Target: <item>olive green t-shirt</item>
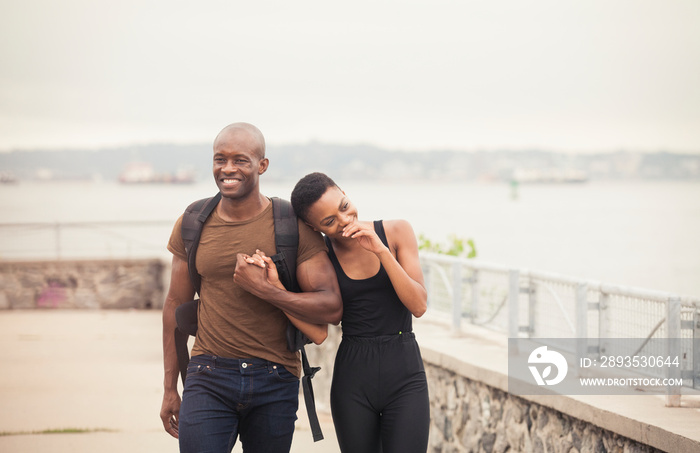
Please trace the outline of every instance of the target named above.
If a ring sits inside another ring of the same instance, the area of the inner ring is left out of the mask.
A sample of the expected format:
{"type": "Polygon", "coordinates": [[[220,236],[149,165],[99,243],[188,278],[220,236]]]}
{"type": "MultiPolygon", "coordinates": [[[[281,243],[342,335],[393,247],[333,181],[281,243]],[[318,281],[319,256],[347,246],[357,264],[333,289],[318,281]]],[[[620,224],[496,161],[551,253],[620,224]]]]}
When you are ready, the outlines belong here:
{"type": "MultiPolygon", "coordinates": [[[[276,254],[272,202],[262,213],[251,219],[239,222],[227,222],[220,217],[215,209],[206,221],[202,231],[196,258],[197,271],[201,276],[201,289],[198,319],[199,326],[191,355],[206,354],[228,358],[259,358],[280,364],[296,376],[301,376],[299,353],[290,352],[287,348],[286,336],[287,318],[281,310],[269,303],[247,292],[234,283],[233,278],[238,253],[254,254],[257,248],[269,256],[276,254]]],[[[307,260],[316,254],[327,250],[322,236],[298,219],[299,239],[297,265],[307,260]]],[[[187,262],[185,249],[181,234],[182,215],[176,222],[168,244],[168,251],[187,262]]]]}

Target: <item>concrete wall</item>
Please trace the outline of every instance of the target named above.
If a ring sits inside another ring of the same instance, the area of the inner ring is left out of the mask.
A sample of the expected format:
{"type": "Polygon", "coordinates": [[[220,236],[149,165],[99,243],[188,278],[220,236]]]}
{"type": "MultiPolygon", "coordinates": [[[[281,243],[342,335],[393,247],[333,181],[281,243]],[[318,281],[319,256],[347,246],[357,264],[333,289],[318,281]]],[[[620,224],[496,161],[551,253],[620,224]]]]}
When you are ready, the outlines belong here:
{"type": "MultiPolygon", "coordinates": [[[[697,432],[695,421],[700,420],[695,408],[664,408],[662,400],[652,397],[603,397],[601,406],[564,396],[520,398],[507,392],[507,370],[492,368],[487,362],[506,363],[507,351],[484,340],[480,333],[473,338],[454,337],[446,326],[427,323],[420,319],[414,326],[422,352],[429,386],[431,406],[429,453],[493,452],[580,453],[645,453],[661,451],[682,452],[700,451],[700,441],[663,425],[680,425],[679,420],[686,420],[686,433],[697,432]],[[646,416],[648,420],[636,420],[635,415],[646,416]],[[463,355],[470,350],[473,356],[463,355]]],[[[329,396],[335,352],[341,339],[341,329],[331,325],[328,339],[320,346],[307,346],[310,364],[323,367],[313,380],[318,410],[329,410],[329,396]]]]}
{"type": "Polygon", "coordinates": [[[163,262],[157,259],[143,259],[139,260],[89,260],[67,261],[15,262],[0,262],[0,309],[65,308],[103,308],[108,309],[143,308],[161,308],[164,300],[164,272],[166,267],[163,262]]]}

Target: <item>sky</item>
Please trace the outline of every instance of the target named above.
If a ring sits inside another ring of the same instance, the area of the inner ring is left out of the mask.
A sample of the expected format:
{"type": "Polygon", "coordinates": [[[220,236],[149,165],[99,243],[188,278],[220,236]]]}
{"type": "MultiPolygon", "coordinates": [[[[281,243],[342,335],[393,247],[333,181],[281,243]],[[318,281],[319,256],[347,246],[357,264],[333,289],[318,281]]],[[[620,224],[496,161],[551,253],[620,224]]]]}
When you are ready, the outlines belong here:
{"type": "Polygon", "coordinates": [[[448,1],[442,0],[270,1],[32,0],[0,0],[0,151],[37,148],[84,148],[170,142],[189,143],[211,142],[221,128],[234,121],[248,121],[260,127],[269,143],[287,144],[314,141],[352,144],[365,143],[398,150],[474,150],[535,148],[568,152],[599,152],[627,150],[700,153],[700,2],[696,0],[554,0],[448,1]]]}

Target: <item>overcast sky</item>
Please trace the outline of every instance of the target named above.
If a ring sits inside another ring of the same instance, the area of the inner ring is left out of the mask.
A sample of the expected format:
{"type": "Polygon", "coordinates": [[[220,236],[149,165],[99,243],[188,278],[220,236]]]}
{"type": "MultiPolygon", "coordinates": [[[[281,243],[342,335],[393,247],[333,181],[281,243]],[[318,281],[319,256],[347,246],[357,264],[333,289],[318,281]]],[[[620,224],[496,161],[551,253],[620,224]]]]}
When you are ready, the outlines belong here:
{"type": "Polygon", "coordinates": [[[466,150],[533,147],[563,151],[666,150],[700,153],[700,0],[450,1],[433,0],[373,1],[174,1],[0,0],[0,150],[140,144],[155,142],[210,142],[221,128],[232,121],[249,121],[259,126],[270,143],[301,143],[311,140],[345,143],[370,143],[389,148],[407,150],[445,148],[466,150]]]}

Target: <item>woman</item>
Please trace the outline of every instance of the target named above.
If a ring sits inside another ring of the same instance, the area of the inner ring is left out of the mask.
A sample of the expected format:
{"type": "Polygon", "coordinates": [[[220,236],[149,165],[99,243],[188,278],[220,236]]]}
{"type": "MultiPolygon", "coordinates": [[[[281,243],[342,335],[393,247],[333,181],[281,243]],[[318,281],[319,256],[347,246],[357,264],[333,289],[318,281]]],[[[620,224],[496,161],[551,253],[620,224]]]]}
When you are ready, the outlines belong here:
{"type": "Polygon", "coordinates": [[[330,257],[336,270],[344,306],[342,322],[343,338],[336,356],[331,393],[331,409],[341,451],[353,453],[395,453],[426,452],[428,443],[429,409],[428,389],[420,351],[412,331],[412,316],[421,317],[427,309],[427,297],[418,256],[417,242],[410,224],[403,220],[359,222],[357,210],[342,190],[324,173],[312,173],[300,179],[290,198],[296,214],[314,229],[325,235],[330,257]]]}

